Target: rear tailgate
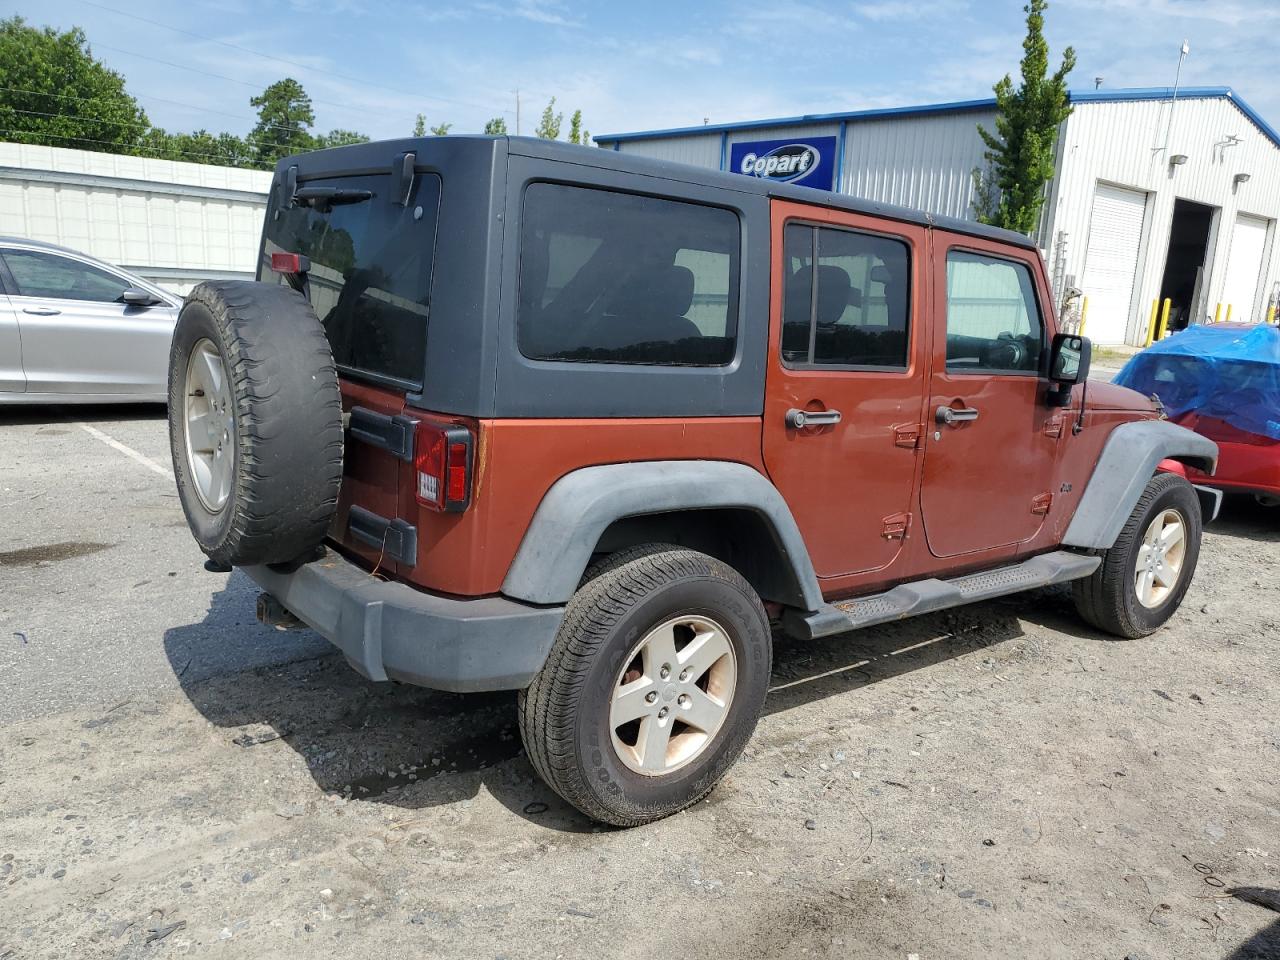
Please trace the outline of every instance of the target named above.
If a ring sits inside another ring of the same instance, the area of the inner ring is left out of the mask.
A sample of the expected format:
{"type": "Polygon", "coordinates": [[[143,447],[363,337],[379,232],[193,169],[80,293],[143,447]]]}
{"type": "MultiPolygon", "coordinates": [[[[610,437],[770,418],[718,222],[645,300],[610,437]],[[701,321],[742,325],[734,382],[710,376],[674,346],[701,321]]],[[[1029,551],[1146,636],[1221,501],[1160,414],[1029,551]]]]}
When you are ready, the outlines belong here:
{"type": "Polygon", "coordinates": [[[267,214],[259,276],[264,282],[275,278],[305,293],[324,325],[342,382],[343,406],[348,416],[343,485],[330,537],[388,574],[400,573],[400,557],[411,566],[417,550],[413,538],[414,510],[401,516],[402,504],[413,504],[414,477],[409,424],[403,416],[406,395],[421,391],[441,185],[439,175],[419,172],[409,180],[399,173],[405,165],[389,163],[384,173],[313,175],[301,181],[287,171],[277,176],[267,214]]]}

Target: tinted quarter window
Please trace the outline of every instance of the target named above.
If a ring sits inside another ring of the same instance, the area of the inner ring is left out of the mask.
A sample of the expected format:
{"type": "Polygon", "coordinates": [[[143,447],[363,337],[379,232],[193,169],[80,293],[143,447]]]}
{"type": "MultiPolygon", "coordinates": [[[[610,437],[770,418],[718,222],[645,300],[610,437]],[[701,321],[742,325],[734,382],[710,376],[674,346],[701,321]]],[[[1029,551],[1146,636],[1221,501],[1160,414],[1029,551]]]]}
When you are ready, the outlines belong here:
{"type": "Polygon", "coordinates": [[[4,251],[3,256],[18,288],[17,293],[22,296],[100,302],[118,302],[124,290],[131,286],[126,280],[106,271],[72,259],[44,252],[12,249],[4,251]]]}
{"type": "Polygon", "coordinates": [[[781,349],[783,360],[793,365],[842,366],[906,369],[909,329],[910,253],[904,241],[848,230],[789,223],[784,231],[784,288],[781,349]]]}
{"type": "Polygon", "coordinates": [[[723,209],[664,199],[546,183],[534,183],[526,191],[522,216],[517,332],[520,352],[531,359],[672,365],[724,365],[732,360],[735,350],[740,227],[736,214],[723,209]]]}
{"type": "Polygon", "coordinates": [[[412,387],[420,386],[423,370],[441,180],[434,174],[417,174],[407,207],[388,200],[389,176],[347,177],[305,182],[304,186],[372,192],[372,197],[356,202],[329,204],[315,202],[268,213],[262,278],[285,277],[270,272],[271,252],[299,253],[311,261],[304,289],[325,328],[337,366],[345,373],[390,380],[412,387]]]}
{"type": "Polygon", "coordinates": [[[1043,346],[1043,327],[1030,270],[1026,264],[953,249],[947,255],[947,369],[955,372],[1022,373],[1039,371],[1043,346]]]}

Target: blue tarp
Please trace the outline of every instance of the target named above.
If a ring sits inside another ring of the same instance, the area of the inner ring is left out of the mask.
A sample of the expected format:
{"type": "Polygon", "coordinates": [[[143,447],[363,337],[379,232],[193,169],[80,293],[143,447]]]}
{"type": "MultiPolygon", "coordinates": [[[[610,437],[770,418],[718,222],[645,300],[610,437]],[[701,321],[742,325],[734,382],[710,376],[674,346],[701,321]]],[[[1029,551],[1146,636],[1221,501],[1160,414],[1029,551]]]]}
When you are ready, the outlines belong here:
{"type": "Polygon", "coordinates": [[[1133,357],[1113,381],[1149,396],[1156,395],[1172,420],[1190,412],[1221,420],[1239,429],[1280,441],[1280,327],[1265,325],[1249,327],[1234,326],[1196,325],[1165,338],[1133,357]]]}

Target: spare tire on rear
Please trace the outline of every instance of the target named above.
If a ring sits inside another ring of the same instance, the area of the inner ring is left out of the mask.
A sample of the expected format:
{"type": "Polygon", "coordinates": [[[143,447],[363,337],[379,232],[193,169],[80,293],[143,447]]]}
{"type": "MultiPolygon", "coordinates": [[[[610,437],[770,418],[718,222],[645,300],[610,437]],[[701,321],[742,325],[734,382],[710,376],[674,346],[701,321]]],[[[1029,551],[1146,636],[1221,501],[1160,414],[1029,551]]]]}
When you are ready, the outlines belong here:
{"type": "Polygon", "coordinates": [[[179,495],[190,528],[201,549],[219,566],[289,563],[312,554],[323,541],[335,510],[342,473],[343,441],[341,397],[334,362],[322,325],[304,296],[287,286],[257,282],[215,281],[201,283],[187,296],[175,328],[169,360],[169,429],[173,464],[179,495]]]}

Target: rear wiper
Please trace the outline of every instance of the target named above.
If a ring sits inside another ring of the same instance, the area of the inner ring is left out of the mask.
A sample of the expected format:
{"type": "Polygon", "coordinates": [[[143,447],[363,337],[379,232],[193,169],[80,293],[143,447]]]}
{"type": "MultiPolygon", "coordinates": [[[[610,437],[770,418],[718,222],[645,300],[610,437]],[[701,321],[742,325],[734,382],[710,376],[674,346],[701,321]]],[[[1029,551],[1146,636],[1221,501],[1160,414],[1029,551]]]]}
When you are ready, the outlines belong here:
{"type": "Polygon", "coordinates": [[[318,210],[324,210],[333,206],[359,203],[370,199],[373,194],[368,190],[324,187],[304,187],[298,189],[294,195],[294,205],[305,205],[310,204],[318,210]]]}

